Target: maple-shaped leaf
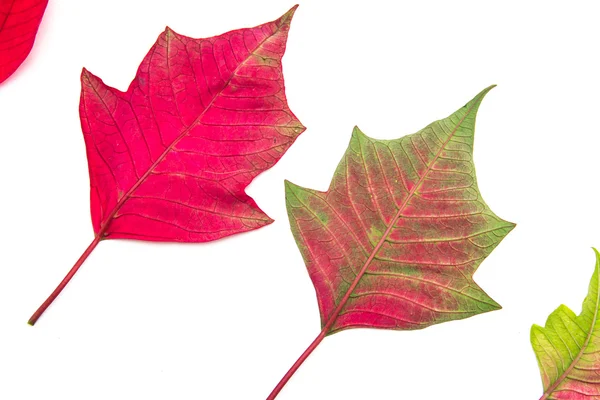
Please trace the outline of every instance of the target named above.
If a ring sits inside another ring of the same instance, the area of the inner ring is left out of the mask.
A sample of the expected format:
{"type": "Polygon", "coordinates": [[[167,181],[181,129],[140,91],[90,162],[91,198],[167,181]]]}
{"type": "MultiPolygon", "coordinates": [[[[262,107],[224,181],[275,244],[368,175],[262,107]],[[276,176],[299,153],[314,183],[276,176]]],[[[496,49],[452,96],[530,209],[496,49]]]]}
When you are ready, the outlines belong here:
{"type": "MultiPolygon", "coordinates": [[[[81,77],[82,85],[80,114],[88,158],[91,188],[91,211],[95,239],[65,279],[69,280],[100,240],[121,238],[157,241],[205,242],[268,225],[272,221],[245,192],[245,188],[258,174],[274,165],[305,128],[289,109],[285,96],[281,62],[295,6],[279,19],[253,28],[237,30],[207,39],[193,39],[176,33],[168,28],[162,33],[141,64],[133,81],[125,93],[112,88],[84,69],[81,77]]],[[[31,318],[30,323],[34,323],[65,285],[64,280],[50,297],[31,318]]]]}
{"type": "Polygon", "coordinates": [[[329,189],[325,192],[304,188],[286,181],[286,199],[291,228],[316,290],[322,325],[321,333],[274,390],[269,398],[273,399],[289,378],[324,337],[348,328],[366,327],[403,330],[418,329],[446,321],[461,319],[501,308],[473,281],[473,274],[483,261],[515,225],[496,216],[483,200],[478,188],[472,155],[476,112],[489,87],[449,117],[435,122],[418,132],[395,140],[378,140],[370,138],[355,127],[349,146],[334,175],[329,189]]]}
{"type": "Polygon", "coordinates": [[[589,286],[588,294],[583,303],[581,314],[577,317],[574,312],[564,305],[559,306],[548,318],[544,327],[533,325],[531,329],[531,341],[538,363],[544,388],[544,392],[540,400],[579,400],[600,399],[600,305],[599,284],[600,254],[595,248],[596,264],[589,286]]]}
{"type": "Polygon", "coordinates": [[[38,29],[42,19],[48,0],[0,0],[0,83],[4,81],[13,74],[26,58],[32,49],[38,29]]]}

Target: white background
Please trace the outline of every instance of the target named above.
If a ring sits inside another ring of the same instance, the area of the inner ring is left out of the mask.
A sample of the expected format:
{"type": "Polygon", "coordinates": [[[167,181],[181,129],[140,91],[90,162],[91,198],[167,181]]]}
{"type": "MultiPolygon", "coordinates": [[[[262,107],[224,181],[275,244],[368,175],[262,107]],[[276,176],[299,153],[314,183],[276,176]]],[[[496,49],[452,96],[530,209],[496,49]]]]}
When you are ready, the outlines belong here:
{"type": "Polygon", "coordinates": [[[0,202],[0,399],[21,399],[263,399],[319,332],[319,317],[314,290],[289,228],[284,201],[283,179],[324,191],[356,125],[375,138],[398,138],[453,112],[490,84],[499,84],[482,103],[477,124],[475,156],[480,189],[491,208],[502,218],[519,224],[480,267],[475,280],[504,308],[499,311],[410,332],[355,329],[326,338],[285,388],[278,399],[417,399],[538,399],[542,391],[537,365],[528,340],[531,323],[543,324],[548,314],[563,302],[579,313],[595,263],[591,246],[600,246],[599,184],[600,32],[596,2],[514,1],[347,1],[303,0],[293,20],[284,66],[289,105],[308,129],[275,167],[259,176],[247,191],[276,222],[257,231],[206,244],[155,244],[136,241],[102,241],[58,300],[33,328],[25,322],[71,267],[93,237],[89,214],[87,165],[78,114],[80,68],[84,66],[115,87],[125,91],[142,59],[166,24],[185,36],[206,37],[276,19],[294,4],[286,1],[201,1],[51,0],[31,55],[16,74],[0,86],[0,202]]]}

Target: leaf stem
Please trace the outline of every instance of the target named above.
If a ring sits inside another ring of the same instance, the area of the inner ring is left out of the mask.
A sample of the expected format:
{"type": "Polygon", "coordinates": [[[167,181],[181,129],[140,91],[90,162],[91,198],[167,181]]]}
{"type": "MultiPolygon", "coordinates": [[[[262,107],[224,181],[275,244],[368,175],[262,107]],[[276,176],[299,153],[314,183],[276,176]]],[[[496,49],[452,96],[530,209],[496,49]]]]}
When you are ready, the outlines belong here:
{"type": "Polygon", "coordinates": [[[28,324],[33,326],[39,318],[52,303],[56,298],[62,291],[72,278],[100,241],[100,235],[95,237],[95,238],[80,257],[65,277],[56,288],[52,293],[29,319],[28,324]]]}
{"type": "Polygon", "coordinates": [[[328,327],[325,328],[321,332],[309,346],[292,366],[276,386],[266,400],[274,400],[285,385],[303,363],[308,357],[315,349],[326,336],[326,330],[328,327]]]}

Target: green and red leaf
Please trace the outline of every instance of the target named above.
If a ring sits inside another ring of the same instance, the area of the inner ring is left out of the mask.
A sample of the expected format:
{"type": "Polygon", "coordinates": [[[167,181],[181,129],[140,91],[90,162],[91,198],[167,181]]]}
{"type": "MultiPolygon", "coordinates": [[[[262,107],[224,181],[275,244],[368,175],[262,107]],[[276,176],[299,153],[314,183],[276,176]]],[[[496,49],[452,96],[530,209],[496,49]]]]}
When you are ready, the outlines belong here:
{"type": "Polygon", "coordinates": [[[451,116],[433,123],[417,133],[394,140],[378,140],[370,138],[355,128],[348,148],[337,169],[327,193],[306,189],[288,182],[286,186],[286,198],[292,231],[304,258],[317,293],[323,327],[328,326],[327,335],[353,326],[395,329],[419,329],[438,323],[467,317],[500,308],[473,280],[472,275],[483,261],[514,226],[495,215],[483,200],[477,186],[472,155],[476,111],[488,88],[451,116]]]}
{"type": "Polygon", "coordinates": [[[326,336],[345,329],[364,327],[403,330],[420,329],[438,323],[465,318],[501,308],[473,281],[473,275],[481,263],[515,226],[494,214],[483,199],[478,189],[473,160],[474,129],[477,110],[491,87],[484,90],[463,107],[447,118],[434,122],[419,132],[394,140],[375,140],[355,128],[348,148],[337,169],[327,192],[304,188],[286,181],[286,199],[291,228],[315,288],[321,316],[322,329],[319,335],[284,376],[267,399],[272,400],[304,361],[326,336]]]}

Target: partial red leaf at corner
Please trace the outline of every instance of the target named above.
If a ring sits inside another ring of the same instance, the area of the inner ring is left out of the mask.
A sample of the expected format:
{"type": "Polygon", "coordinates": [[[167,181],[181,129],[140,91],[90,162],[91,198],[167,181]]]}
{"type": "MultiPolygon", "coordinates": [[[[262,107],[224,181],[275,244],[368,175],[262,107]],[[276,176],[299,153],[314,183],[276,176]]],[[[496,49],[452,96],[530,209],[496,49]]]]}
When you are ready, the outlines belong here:
{"type": "MultiPolygon", "coordinates": [[[[245,188],[258,174],[274,165],[294,141],[305,129],[289,108],[285,95],[281,61],[285,51],[289,27],[297,5],[277,20],[253,28],[236,30],[208,39],[194,39],[176,33],[167,27],[142,62],[134,79],[125,93],[110,87],[87,70],[83,69],[80,114],[87,152],[91,187],[91,210],[95,239],[67,277],[67,282],[100,240],[121,238],[157,241],[204,242],[259,228],[273,222],[245,192],[245,188]]],[[[45,309],[44,304],[32,318],[32,324],[45,309]]],[[[56,290],[62,291],[64,281],[56,290]]]]}
{"type": "Polygon", "coordinates": [[[29,54],[33,46],[37,32],[43,16],[48,0],[0,0],[0,83],[4,81],[13,74],[26,58],[29,54]]]}

